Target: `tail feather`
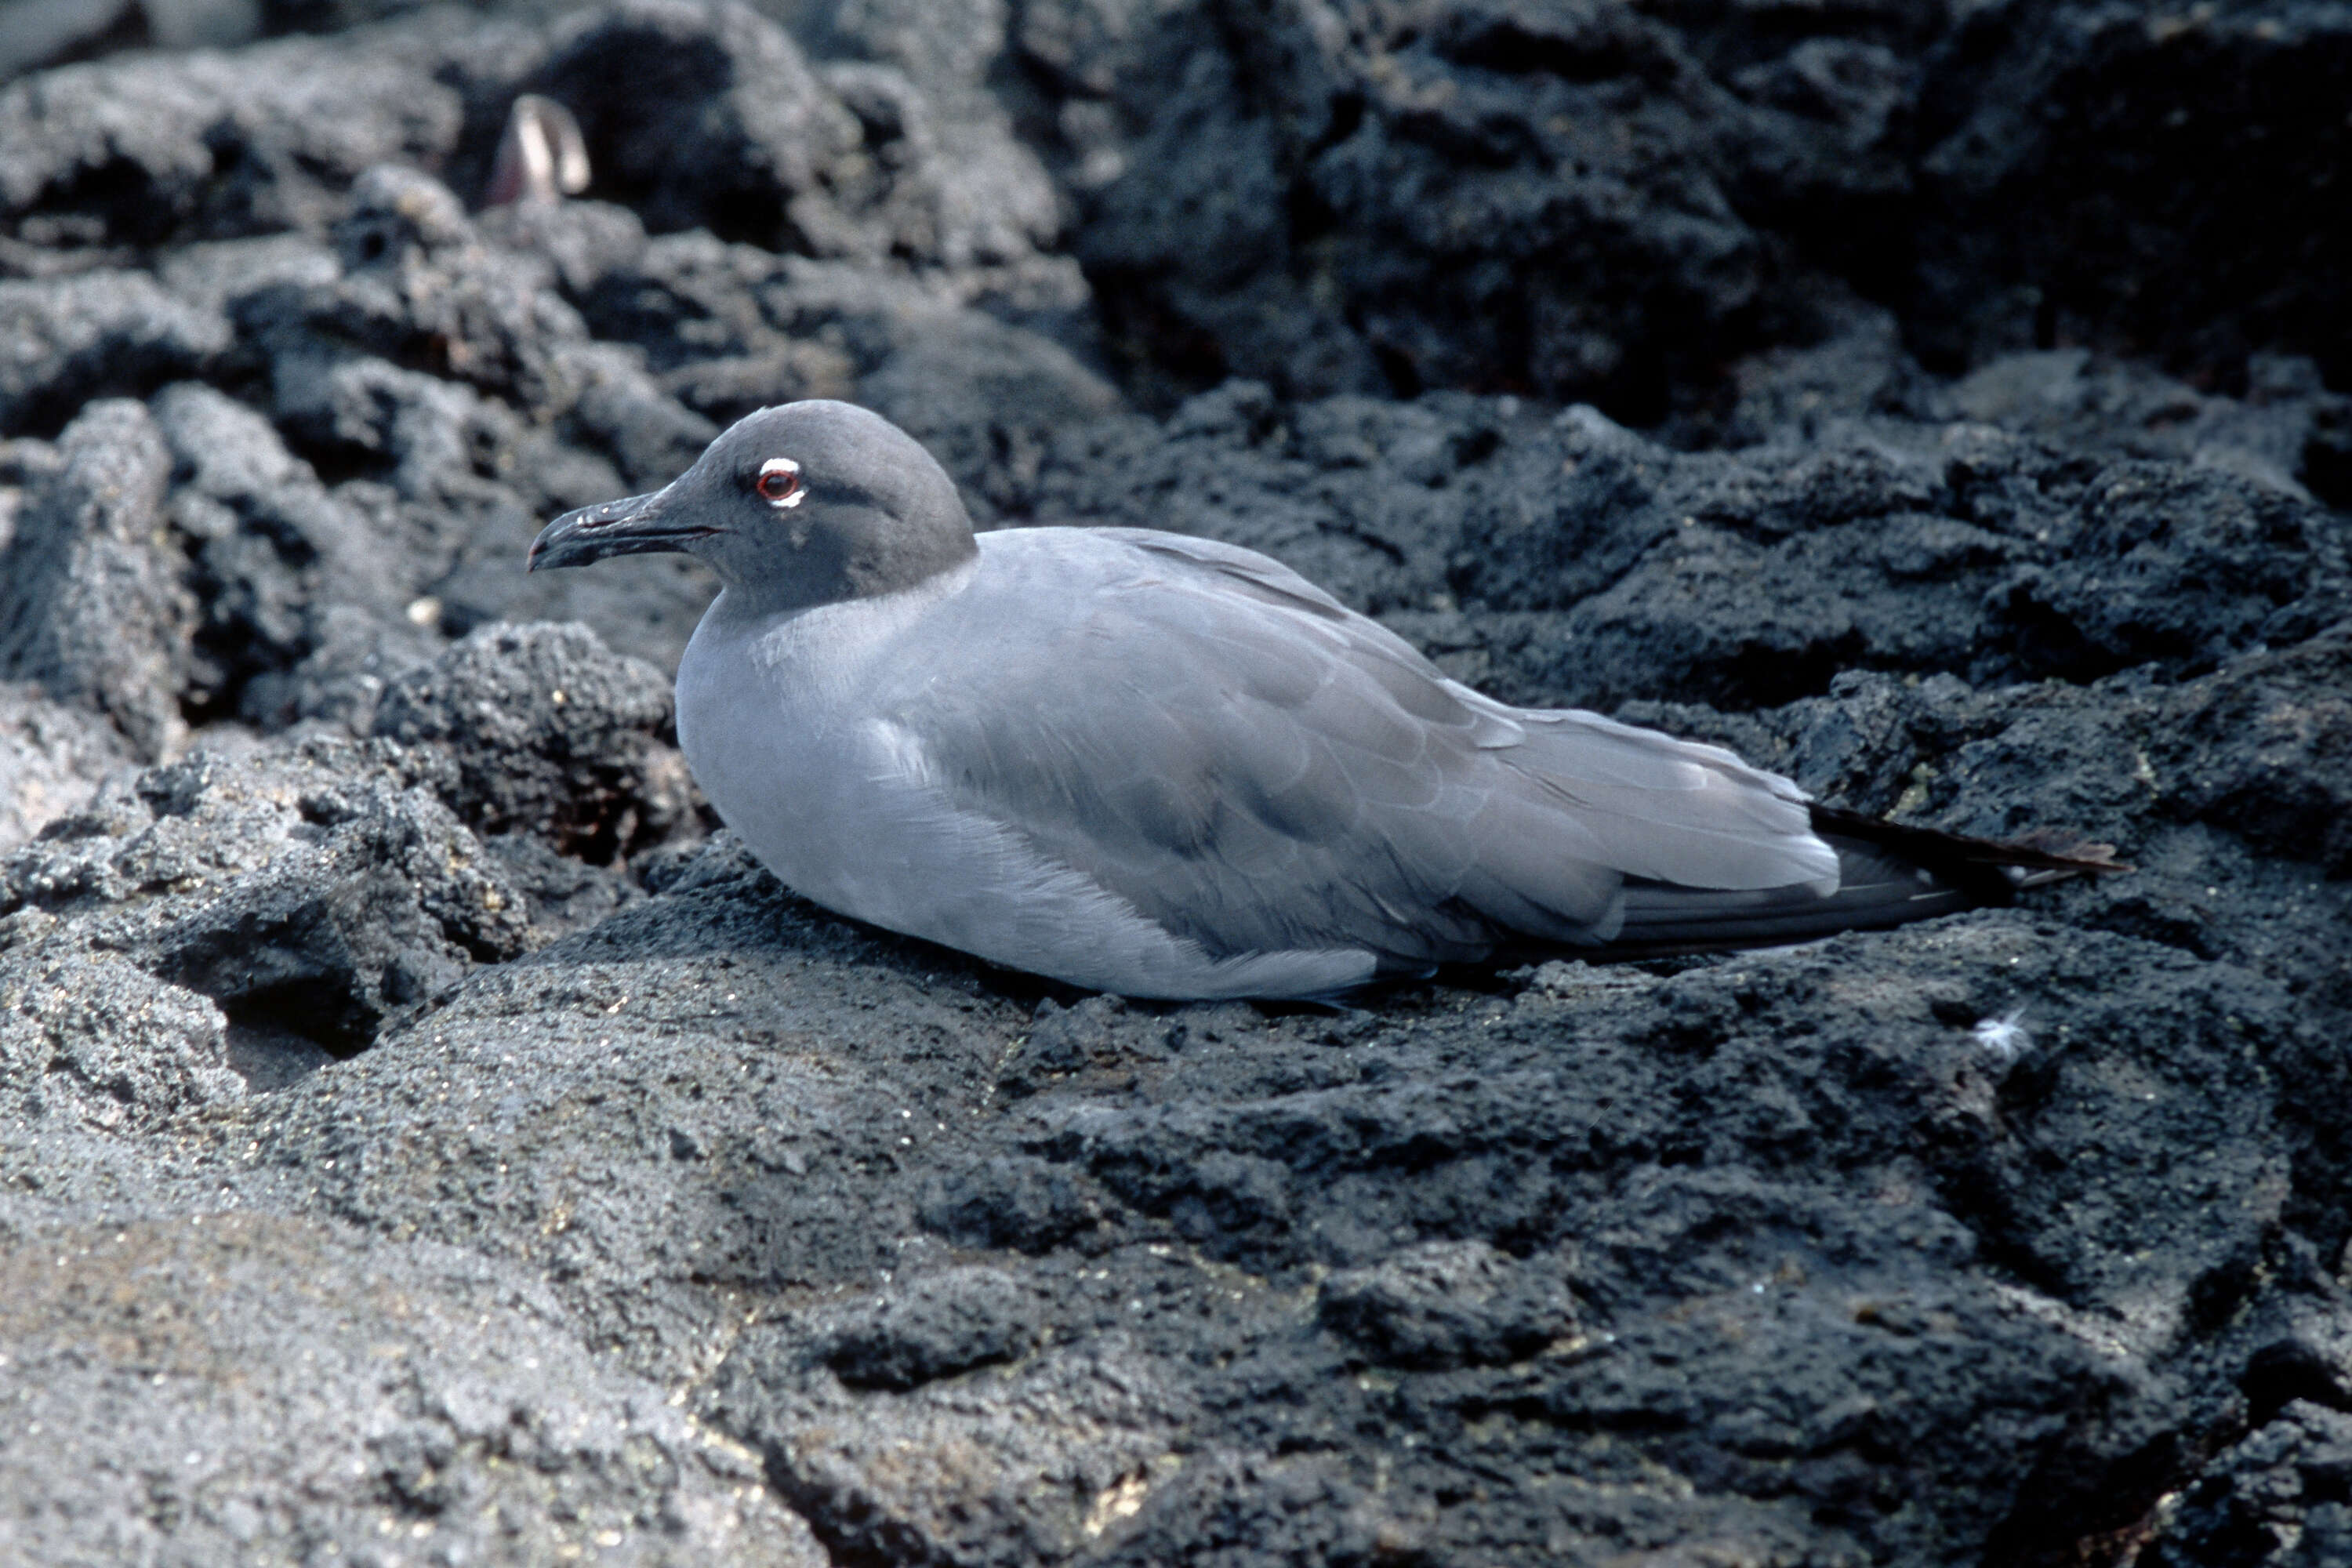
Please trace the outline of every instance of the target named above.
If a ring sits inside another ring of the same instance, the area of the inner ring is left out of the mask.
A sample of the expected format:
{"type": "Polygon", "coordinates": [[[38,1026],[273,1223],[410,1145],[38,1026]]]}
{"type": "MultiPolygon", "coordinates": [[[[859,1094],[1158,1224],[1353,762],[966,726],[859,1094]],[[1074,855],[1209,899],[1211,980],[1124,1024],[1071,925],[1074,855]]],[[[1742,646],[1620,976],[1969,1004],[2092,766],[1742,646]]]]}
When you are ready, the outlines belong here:
{"type": "Polygon", "coordinates": [[[2012,886],[2034,886],[2080,876],[2126,873],[2136,868],[2115,860],[2113,846],[2087,841],[2053,829],[2038,829],[2015,839],[1992,840],[1890,822],[1816,802],[1808,806],[1814,832],[1835,845],[1842,839],[1879,847],[1906,855],[1923,866],[1964,876],[1995,867],[2007,872],[2012,886]]]}
{"type": "Polygon", "coordinates": [[[1988,840],[1885,822],[1839,808],[1813,805],[1812,827],[1839,855],[1841,882],[1836,891],[1823,896],[1804,886],[1736,891],[1685,888],[1652,881],[1629,881],[1624,889],[1624,922],[1615,937],[1589,955],[1635,958],[1801,942],[1848,931],[1882,929],[1972,909],[2009,904],[2019,889],[2074,877],[2129,871],[2106,846],[2071,842],[2050,836],[2014,841],[1988,840]]]}

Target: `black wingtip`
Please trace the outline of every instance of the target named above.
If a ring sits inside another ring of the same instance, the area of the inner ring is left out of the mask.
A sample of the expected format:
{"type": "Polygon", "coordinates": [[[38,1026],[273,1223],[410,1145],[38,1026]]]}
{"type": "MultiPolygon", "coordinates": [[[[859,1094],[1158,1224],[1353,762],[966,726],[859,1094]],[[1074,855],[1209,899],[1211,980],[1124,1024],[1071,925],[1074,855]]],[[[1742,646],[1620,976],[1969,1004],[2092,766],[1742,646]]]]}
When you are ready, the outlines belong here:
{"type": "Polygon", "coordinates": [[[1927,868],[1948,875],[1966,875],[1966,868],[2003,868],[2029,873],[2024,879],[2011,879],[2011,886],[2037,886],[2074,877],[2130,873],[2136,867],[2115,859],[2116,847],[2045,827],[2013,839],[1988,839],[1923,826],[1896,823],[1816,802],[1809,805],[1812,829],[1826,837],[1841,837],[1875,845],[1912,858],[1927,868]]]}
{"type": "Polygon", "coordinates": [[[1800,886],[1744,891],[1696,889],[1632,881],[1626,883],[1623,926],[1609,942],[1573,955],[1605,960],[1653,958],[1778,946],[1853,931],[1880,930],[1975,909],[2010,905],[2026,889],[2076,877],[2107,875],[2133,869],[2113,858],[2113,847],[2047,832],[2019,840],[1990,840],[1895,823],[1816,803],[1811,806],[1811,826],[1840,855],[1841,886],[1832,895],[1814,896],[1800,886]]]}

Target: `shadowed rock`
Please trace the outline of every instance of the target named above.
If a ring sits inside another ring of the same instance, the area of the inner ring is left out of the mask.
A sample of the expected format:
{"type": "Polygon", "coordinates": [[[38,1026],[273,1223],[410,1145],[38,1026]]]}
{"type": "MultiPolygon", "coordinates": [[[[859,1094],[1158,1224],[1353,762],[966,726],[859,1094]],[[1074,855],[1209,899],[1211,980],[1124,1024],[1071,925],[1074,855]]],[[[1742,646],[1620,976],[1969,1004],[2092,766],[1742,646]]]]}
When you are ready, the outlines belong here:
{"type": "Polygon", "coordinates": [[[171,457],[154,421],[136,402],[105,401],[88,407],[59,439],[59,469],[30,495],[0,564],[0,676],[37,682],[52,700],[96,710],[115,721],[138,753],[152,761],[173,750],[183,731],[178,696],[191,668],[190,635],[197,608],[185,583],[185,563],[163,525],[162,506],[171,470],[171,457]]]}

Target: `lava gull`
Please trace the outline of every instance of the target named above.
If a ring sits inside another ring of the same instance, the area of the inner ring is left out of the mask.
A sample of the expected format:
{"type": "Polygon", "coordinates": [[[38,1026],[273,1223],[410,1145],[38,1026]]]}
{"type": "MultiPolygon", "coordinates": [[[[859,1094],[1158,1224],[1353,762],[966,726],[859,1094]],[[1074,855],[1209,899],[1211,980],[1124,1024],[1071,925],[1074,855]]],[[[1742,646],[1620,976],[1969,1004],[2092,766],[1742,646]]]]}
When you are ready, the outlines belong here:
{"type": "Polygon", "coordinates": [[[1788,942],[2001,902],[2030,880],[2108,867],[2097,854],[1963,839],[1834,810],[1730,752],[1577,710],[1517,709],[1451,680],[1404,641],[1267,556],[1214,541],[1134,528],[1035,527],[975,534],[955,485],[920,444],[881,416],[841,402],[811,399],[746,416],[668,487],[561,516],[532,544],[533,571],[641,552],[688,552],[722,583],[677,671],[677,734],[692,773],[722,818],[786,885],[833,911],[1080,986],[1140,997],[1328,997],[1374,979],[1521,954],[1630,956],[1788,942]]]}

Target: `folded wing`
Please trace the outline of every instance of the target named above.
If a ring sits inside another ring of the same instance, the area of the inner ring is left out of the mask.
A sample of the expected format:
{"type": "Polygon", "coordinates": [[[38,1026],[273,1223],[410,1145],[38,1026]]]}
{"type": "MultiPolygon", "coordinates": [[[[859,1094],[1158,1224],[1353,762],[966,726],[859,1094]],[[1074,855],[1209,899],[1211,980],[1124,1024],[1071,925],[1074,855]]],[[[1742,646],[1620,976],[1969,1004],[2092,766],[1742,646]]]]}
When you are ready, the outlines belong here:
{"type": "Polygon", "coordinates": [[[1513,940],[1601,945],[1620,935],[1630,907],[1655,914],[1656,889],[1770,896],[1769,903],[1817,901],[1838,887],[1838,854],[1812,832],[1802,793],[1726,752],[1621,725],[1594,714],[1510,709],[1450,680],[1408,645],[1265,556],[1210,542],[1132,530],[1088,534],[1118,563],[1107,582],[983,669],[927,678],[892,716],[933,757],[958,760],[938,780],[961,811],[1003,827],[1217,958],[1267,952],[1358,947],[1391,971],[1483,957],[1513,940]]]}

